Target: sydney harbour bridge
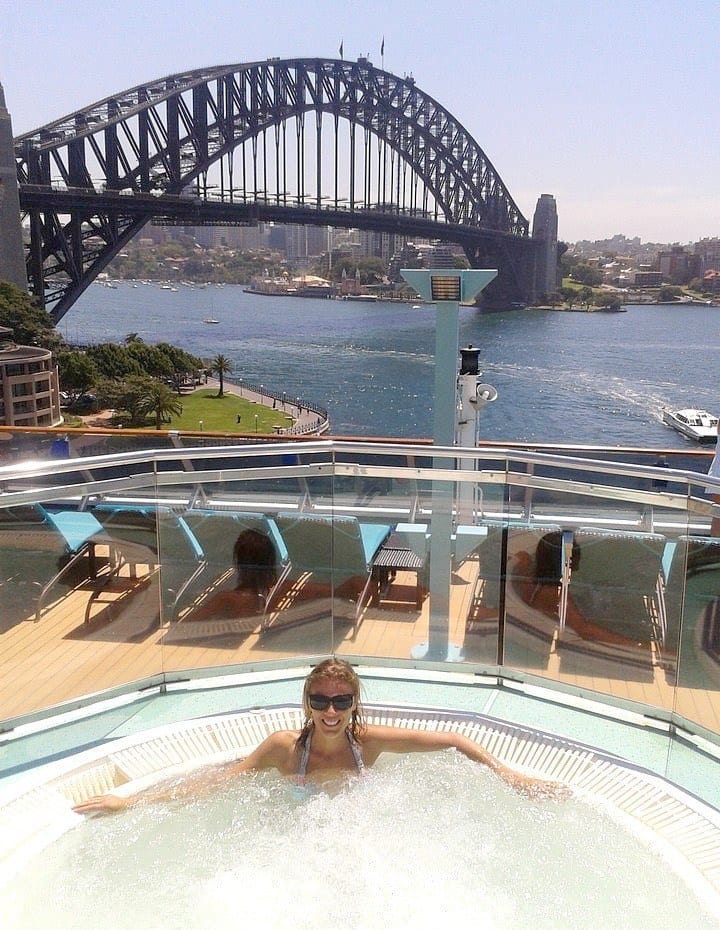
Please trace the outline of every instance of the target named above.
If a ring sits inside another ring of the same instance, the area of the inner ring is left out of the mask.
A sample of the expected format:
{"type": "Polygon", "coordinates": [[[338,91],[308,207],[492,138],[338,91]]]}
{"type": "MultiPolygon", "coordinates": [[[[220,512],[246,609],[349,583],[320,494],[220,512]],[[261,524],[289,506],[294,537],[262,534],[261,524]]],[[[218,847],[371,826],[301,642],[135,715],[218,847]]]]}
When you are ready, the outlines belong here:
{"type": "Polygon", "coordinates": [[[397,77],[362,58],[354,62],[328,59],[277,59],[188,71],[130,88],[14,139],[21,215],[30,232],[25,254],[28,285],[57,323],[83,291],[149,220],[186,225],[251,225],[269,222],[376,230],[408,238],[419,237],[460,244],[471,266],[499,268],[494,297],[500,301],[527,301],[538,292],[538,269],[547,261],[542,252],[555,244],[530,236],[529,226],[487,156],[466,129],[440,104],[419,89],[412,77],[397,77]]]}

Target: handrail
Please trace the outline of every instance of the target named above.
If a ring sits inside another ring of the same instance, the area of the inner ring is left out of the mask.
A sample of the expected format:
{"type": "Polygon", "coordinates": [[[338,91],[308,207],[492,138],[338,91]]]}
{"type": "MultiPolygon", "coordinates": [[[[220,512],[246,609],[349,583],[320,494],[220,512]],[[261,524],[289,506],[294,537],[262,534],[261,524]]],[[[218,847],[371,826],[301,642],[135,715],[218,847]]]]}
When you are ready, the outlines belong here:
{"type": "MultiPolygon", "coordinates": [[[[433,460],[450,460],[454,480],[472,480],[472,469],[454,469],[454,460],[505,462],[508,478],[517,478],[519,473],[510,471],[507,466],[511,462],[527,466],[547,465],[587,472],[601,472],[608,475],[700,485],[720,494],[720,480],[697,472],[636,464],[630,465],[624,463],[531,451],[519,451],[506,446],[482,449],[433,446],[430,452],[427,447],[406,445],[400,451],[396,445],[378,442],[369,447],[366,443],[325,439],[305,442],[299,450],[296,442],[274,443],[270,451],[265,443],[251,443],[229,446],[204,446],[134,451],[69,459],[23,462],[0,467],[0,483],[15,479],[29,480],[50,475],[69,474],[101,468],[146,464],[153,467],[163,462],[179,462],[191,458],[195,461],[205,459],[232,459],[270,455],[279,456],[286,455],[351,454],[423,457],[432,456],[433,460]]],[[[432,469],[416,469],[418,476],[430,477],[432,469]]],[[[199,478],[202,473],[198,472],[192,477],[199,478]]],[[[0,491],[0,504],[4,495],[0,491]]]]}

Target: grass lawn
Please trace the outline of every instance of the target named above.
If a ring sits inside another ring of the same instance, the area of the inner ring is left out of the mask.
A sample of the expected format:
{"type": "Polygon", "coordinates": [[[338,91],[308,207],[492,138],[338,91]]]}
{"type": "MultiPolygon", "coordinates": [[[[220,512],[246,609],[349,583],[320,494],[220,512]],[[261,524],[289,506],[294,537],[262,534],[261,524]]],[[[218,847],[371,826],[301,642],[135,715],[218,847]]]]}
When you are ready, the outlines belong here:
{"type": "Polygon", "coordinates": [[[266,406],[250,402],[243,398],[232,394],[226,394],[222,397],[217,397],[217,389],[206,389],[183,395],[180,399],[183,409],[181,416],[173,416],[171,422],[162,424],[164,429],[192,431],[202,430],[208,432],[273,433],[273,426],[292,426],[292,418],[279,409],[275,410],[266,406]]]}

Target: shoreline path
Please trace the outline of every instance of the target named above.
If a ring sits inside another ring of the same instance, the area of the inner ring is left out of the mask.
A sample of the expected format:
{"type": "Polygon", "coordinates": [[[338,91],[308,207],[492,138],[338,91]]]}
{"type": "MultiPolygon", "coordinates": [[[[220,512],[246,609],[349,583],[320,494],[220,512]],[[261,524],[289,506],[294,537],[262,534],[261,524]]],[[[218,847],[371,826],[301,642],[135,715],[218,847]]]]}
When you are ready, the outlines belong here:
{"type": "MultiPolygon", "coordinates": [[[[232,394],[252,403],[257,403],[272,409],[288,414],[293,420],[293,426],[283,432],[290,434],[311,434],[315,432],[319,434],[326,431],[329,425],[326,417],[321,416],[317,410],[304,406],[293,400],[288,399],[282,400],[273,395],[259,391],[253,386],[247,386],[224,380],[223,385],[223,392],[232,394]]],[[[219,391],[220,383],[216,378],[208,377],[207,383],[199,386],[196,390],[208,388],[213,388],[219,391]]]]}

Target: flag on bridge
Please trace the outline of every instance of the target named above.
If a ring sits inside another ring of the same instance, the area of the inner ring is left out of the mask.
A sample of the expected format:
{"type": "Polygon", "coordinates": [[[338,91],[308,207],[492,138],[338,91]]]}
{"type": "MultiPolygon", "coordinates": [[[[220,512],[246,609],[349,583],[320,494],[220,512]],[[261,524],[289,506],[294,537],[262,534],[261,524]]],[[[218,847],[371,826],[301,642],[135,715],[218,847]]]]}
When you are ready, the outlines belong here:
{"type": "Polygon", "coordinates": [[[383,36],[381,44],[380,53],[382,58],[384,55],[385,41],[383,36]]]}
{"type": "Polygon", "coordinates": [[[339,47],[339,54],[341,59],[343,59],[343,41],[341,41],[341,43],[339,47]]]}

